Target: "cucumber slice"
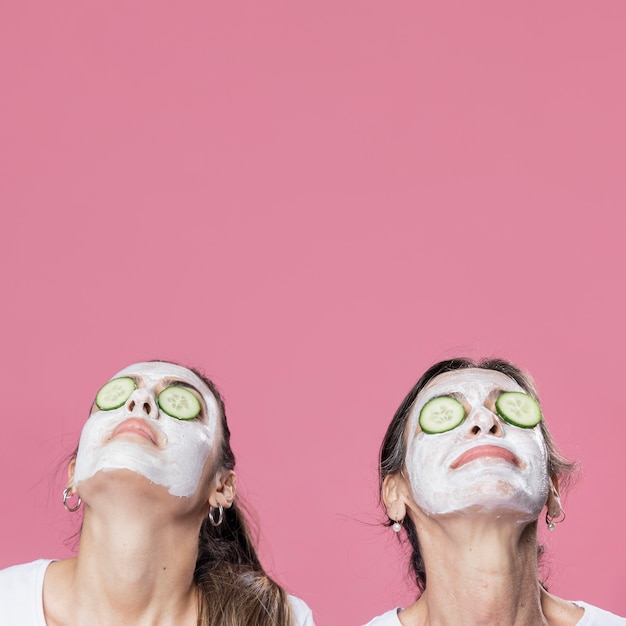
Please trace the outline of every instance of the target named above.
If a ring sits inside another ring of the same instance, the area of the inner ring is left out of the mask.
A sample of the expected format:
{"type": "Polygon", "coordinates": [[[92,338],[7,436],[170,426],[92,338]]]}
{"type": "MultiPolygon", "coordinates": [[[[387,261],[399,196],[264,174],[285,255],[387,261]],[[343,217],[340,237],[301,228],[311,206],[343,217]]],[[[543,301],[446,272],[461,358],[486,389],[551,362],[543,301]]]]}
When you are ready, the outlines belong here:
{"type": "Polygon", "coordinates": [[[463,421],[466,415],[464,406],[459,401],[452,397],[448,396],[440,396],[430,400],[422,407],[419,417],[419,423],[421,428],[425,433],[434,434],[446,432],[455,428],[463,421]]]}
{"type": "Polygon", "coordinates": [[[97,406],[102,410],[113,410],[119,408],[125,403],[136,388],[136,383],[132,378],[122,377],[107,382],[98,392],[95,401],[97,406]]]}
{"type": "Polygon", "coordinates": [[[189,420],[198,416],[201,411],[201,405],[198,399],[192,392],[185,388],[180,386],[170,386],[159,393],[158,400],[159,407],[168,415],[174,418],[182,420],[189,420]]]}
{"type": "Polygon", "coordinates": [[[496,401],[496,409],[498,414],[506,421],[513,425],[523,428],[532,428],[541,422],[542,418],[542,411],[537,401],[528,394],[520,392],[503,392],[496,401]]]}

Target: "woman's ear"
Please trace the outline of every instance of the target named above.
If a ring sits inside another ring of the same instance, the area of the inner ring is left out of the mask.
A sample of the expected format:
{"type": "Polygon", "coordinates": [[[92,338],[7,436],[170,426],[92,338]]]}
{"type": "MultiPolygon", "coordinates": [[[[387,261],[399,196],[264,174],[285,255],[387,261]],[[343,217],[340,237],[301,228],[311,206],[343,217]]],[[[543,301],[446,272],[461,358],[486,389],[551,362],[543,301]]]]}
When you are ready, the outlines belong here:
{"type": "Polygon", "coordinates": [[[395,521],[400,522],[406,517],[406,482],[403,476],[399,473],[393,474],[388,474],[383,481],[382,492],[383,501],[389,518],[395,521]]]}
{"type": "Polygon", "coordinates": [[[219,471],[215,479],[214,486],[209,496],[209,504],[213,507],[220,505],[224,508],[231,508],[236,494],[236,473],[232,470],[219,471]]]}
{"type": "Polygon", "coordinates": [[[550,517],[555,519],[560,517],[563,513],[560,498],[558,480],[557,475],[550,476],[550,490],[548,496],[546,505],[547,507],[547,512],[550,517]]]}
{"type": "Polygon", "coordinates": [[[71,490],[70,493],[73,494],[75,493],[74,479],[74,475],[76,462],[76,457],[74,456],[71,460],[68,466],[68,479],[66,487],[71,490]]]}

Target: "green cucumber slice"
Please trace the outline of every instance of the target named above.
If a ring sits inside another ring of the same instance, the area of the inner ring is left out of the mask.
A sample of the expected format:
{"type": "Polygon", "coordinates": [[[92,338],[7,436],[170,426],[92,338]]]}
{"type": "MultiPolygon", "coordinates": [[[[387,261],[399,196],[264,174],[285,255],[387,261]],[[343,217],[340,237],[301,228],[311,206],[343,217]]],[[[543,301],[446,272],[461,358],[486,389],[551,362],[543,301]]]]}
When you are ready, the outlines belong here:
{"type": "Polygon", "coordinates": [[[185,388],[180,386],[170,386],[159,393],[158,400],[159,407],[168,415],[174,418],[182,420],[189,420],[198,416],[201,411],[201,405],[198,399],[192,392],[185,388]]]}
{"type": "Polygon", "coordinates": [[[521,392],[503,392],[496,401],[496,409],[499,415],[506,421],[513,425],[523,428],[532,428],[541,422],[542,418],[542,411],[537,401],[528,394],[521,392]]]}
{"type": "Polygon", "coordinates": [[[132,378],[122,377],[107,382],[97,393],[95,402],[99,409],[104,410],[113,410],[123,406],[126,401],[137,387],[135,382],[132,378]]]}
{"type": "Polygon", "coordinates": [[[446,432],[455,428],[465,419],[465,407],[455,398],[448,396],[440,396],[430,400],[422,407],[419,417],[419,423],[423,432],[430,434],[434,434],[446,432]]]}

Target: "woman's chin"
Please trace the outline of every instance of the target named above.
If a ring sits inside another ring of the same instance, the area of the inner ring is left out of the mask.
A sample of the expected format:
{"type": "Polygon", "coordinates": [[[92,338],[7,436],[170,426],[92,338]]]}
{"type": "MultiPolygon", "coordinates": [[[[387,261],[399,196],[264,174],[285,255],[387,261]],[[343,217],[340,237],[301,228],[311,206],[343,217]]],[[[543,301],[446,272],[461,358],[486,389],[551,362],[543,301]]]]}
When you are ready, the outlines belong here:
{"type": "Polygon", "coordinates": [[[495,519],[499,516],[503,519],[515,519],[521,522],[527,522],[537,519],[545,503],[547,495],[541,494],[530,494],[519,490],[509,483],[504,482],[476,484],[472,489],[467,489],[457,492],[452,491],[440,494],[440,498],[431,498],[429,502],[423,504],[419,507],[430,516],[469,515],[478,515],[487,514],[495,519]]]}
{"type": "Polygon", "coordinates": [[[91,476],[81,481],[78,485],[79,492],[85,502],[90,503],[95,499],[104,498],[113,498],[113,502],[120,502],[130,497],[134,499],[144,497],[155,498],[172,497],[165,486],[155,483],[141,473],[132,468],[114,467],[104,467],[99,469],[91,476]]]}

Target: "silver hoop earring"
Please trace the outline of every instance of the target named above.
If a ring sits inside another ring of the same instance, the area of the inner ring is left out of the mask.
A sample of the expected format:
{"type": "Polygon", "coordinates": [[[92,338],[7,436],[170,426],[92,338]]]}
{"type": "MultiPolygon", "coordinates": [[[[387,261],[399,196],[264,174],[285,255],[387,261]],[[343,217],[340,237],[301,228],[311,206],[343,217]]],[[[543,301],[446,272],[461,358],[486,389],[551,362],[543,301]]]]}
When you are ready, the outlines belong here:
{"type": "Polygon", "coordinates": [[[74,507],[70,507],[67,503],[68,499],[77,494],[71,494],[71,488],[67,487],[63,493],[63,505],[66,510],[71,513],[76,512],[80,507],[82,503],[82,499],[77,495],[77,501],[74,507]]]}
{"type": "Polygon", "coordinates": [[[395,533],[399,533],[401,531],[402,527],[403,520],[397,521],[399,520],[395,520],[392,526],[392,528],[395,533]]]}
{"type": "Polygon", "coordinates": [[[224,517],[224,510],[222,505],[218,504],[218,508],[210,506],[208,516],[210,523],[215,527],[219,526],[222,524],[224,517]],[[214,517],[216,509],[218,512],[218,516],[217,521],[214,517]]]}
{"type": "Polygon", "coordinates": [[[561,515],[556,518],[551,517],[547,511],[546,513],[545,522],[548,530],[552,531],[555,529],[555,525],[564,521],[566,516],[564,511],[561,509],[561,515]]]}

